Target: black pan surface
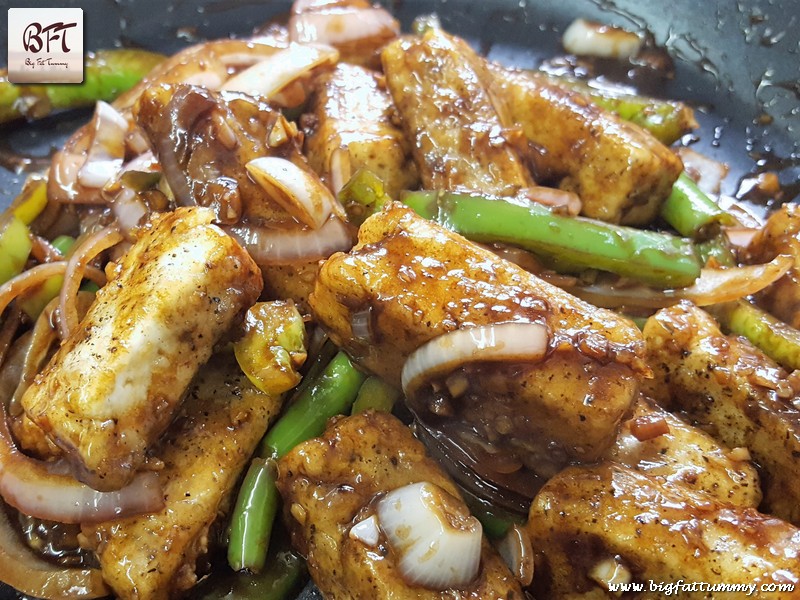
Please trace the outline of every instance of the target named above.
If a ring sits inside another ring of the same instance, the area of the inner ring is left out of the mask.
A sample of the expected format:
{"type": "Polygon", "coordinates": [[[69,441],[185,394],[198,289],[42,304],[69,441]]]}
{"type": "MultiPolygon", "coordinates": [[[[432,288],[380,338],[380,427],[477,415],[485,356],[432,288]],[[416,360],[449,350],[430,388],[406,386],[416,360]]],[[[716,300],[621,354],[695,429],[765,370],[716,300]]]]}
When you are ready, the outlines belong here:
{"type": "MultiPolygon", "coordinates": [[[[544,58],[558,53],[561,32],[577,16],[650,32],[675,60],[676,76],[663,91],[664,96],[689,101],[696,109],[701,128],[693,146],[699,151],[730,164],[731,170],[723,185],[723,193],[734,196],[742,178],[764,170],[776,170],[787,192],[784,201],[795,199],[800,191],[800,0],[590,0],[390,0],[386,3],[408,29],[415,15],[437,12],[447,30],[461,35],[493,60],[522,67],[537,67],[544,58]]],[[[247,33],[265,21],[285,14],[291,2],[267,0],[62,0],[46,4],[84,8],[86,50],[127,45],[171,53],[194,41],[247,33]]],[[[87,110],[58,115],[30,125],[21,124],[0,128],[0,162],[11,151],[36,163],[37,158],[47,157],[75,128],[90,118],[87,110]]],[[[24,181],[25,173],[0,167],[0,208],[7,206],[24,181]]],[[[43,6],[35,0],[0,1],[0,40],[7,39],[7,7],[43,6]]],[[[309,585],[298,600],[319,599],[319,595],[309,585]]],[[[12,590],[0,587],[0,600],[18,597],[12,590]]]]}

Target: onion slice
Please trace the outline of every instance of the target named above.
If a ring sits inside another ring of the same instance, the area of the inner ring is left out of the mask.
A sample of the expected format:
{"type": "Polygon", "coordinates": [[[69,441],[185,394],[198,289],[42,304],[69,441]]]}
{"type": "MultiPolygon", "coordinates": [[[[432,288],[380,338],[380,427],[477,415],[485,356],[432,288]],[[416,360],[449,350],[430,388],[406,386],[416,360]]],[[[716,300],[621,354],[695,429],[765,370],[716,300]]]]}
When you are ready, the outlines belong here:
{"type": "Polygon", "coordinates": [[[724,227],[723,230],[730,244],[735,247],[741,249],[747,249],[753,239],[758,233],[760,230],[759,228],[739,226],[724,227]]]}
{"type": "Polygon", "coordinates": [[[674,150],[683,162],[684,168],[701,190],[707,194],[716,195],[720,193],[721,184],[727,175],[729,170],[728,166],[688,147],[679,147],[674,150]]]}
{"type": "Polygon", "coordinates": [[[10,522],[5,510],[0,507],[0,580],[9,585],[22,594],[33,596],[47,600],[71,600],[100,598],[108,595],[112,592],[105,584],[100,570],[92,568],[68,568],[52,564],[37,556],[22,542],[10,522]]]}
{"type": "Polygon", "coordinates": [[[692,286],[669,290],[657,290],[643,286],[619,287],[597,285],[572,287],[568,290],[575,295],[596,305],[607,308],[627,307],[662,308],[674,305],[681,300],[688,300],[699,306],[705,306],[732,301],[754,294],[764,289],[785,275],[793,267],[793,259],[786,255],[780,255],[768,263],[739,267],[714,269],[708,268],[701,269],[701,275],[692,286]]]}
{"type": "Polygon", "coordinates": [[[637,55],[642,45],[642,39],[635,33],[619,28],[581,19],[575,19],[564,33],[562,39],[562,43],[566,51],[575,55],[585,55],[608,58],[628,59],[637,55]]]}
{"type": "Polygon", "coordinates": [[[477,576],[480,564],[482,537],[482,528],[480,522],[470,514],[465,504],[438,486],[428,482],[410,484],[390,492],[377,503],[377,513],[379,524],[397,558],[398,568],[402,576],[408,583],[438,590],[457,589],[466,586],[477,576]]]}
{"type": "Polygon", "coordinates": [[[305,229],[282,230],[244,224],[223,228],[245,248],[259,266],[278,265],[326,259],[335,252],[349,250],[353,244],[352,236],[348,225],[339,219],[331,217],[319,230],[305,229]]]}
{"type": "Polygon", "coordinates": [[[407,397],[411,397],[426,381],[430,381],[433,377],[443,375],[466,363],[482,361],[538,361],[544,358],[548,348],[549,336],[546,326],[536,323],[508,322],[465,329],[458,329],[435,338],[414,351],[405,362],[401,376],[402,388],[407,397]]]}
{"type": "Polygon", "coordinates": [[[261,157],[247,162],[246,167],[249,173],[270,196],[294,217],[302,223],[314,229],[320,229],[333,212],[340,218],[344,218],[344,210],[330,191],[315,174],[300,167],[288,160],[277,157],[261,157]]]}
{"type": "Polygon", "coordinates": [[[49,464],[29,457],[20,452],[13,440],[7,421],[6,397],[0,400],[0,494],[7,503],[30,516],[67,523],[94,523],[131,515],[160,510],[163,506],[163,498],[156,473],[141,473],[135,476],[132,482],[121,490],[110,492],[99,492],[69,476],[52,472],[49,464]]]}
{"type": "Polygon", "coordinates": [[[65,274],[67,264],[66,260],[40,264],[25,271],[8,281],[0,287],[0,313],[2,313],[15,298],[21,295],[28,290],[39,286],[52,277],[65,274]]]}
{"type": "Polygon", "coordinates": [[[102,252],[123,240],[117,224],[115,224],[93,233],[75,248],[67,263],[62,287],[59,295],[60,335],[65,341],[78,326],[78,313],[74,301],[86,268],[89,262],[102,252]]]}
{"type": "Polygon", "coordinates": [[[112,179],[122,166],[125,153],[125,141],[128,130],[128,121],[109,104],[99,100],[96,106],[94,117],[90,125],[92,140],[89,146],[85,162],[78,172],[78,182],[85,187],[94,188],[101,188],[112,179]]]}
{"type": "Polygon", "coordinates": [[[283,89],[291,83],[310,74],[319,67],[332,66],[338,61],[339,53],[335,48],[329,46],[291,43],[288,48],[279,50],[229,79],[222,87],[221,90],[240,92],[272,99],[283,89]]]}
{"type": "Polygon", "coordinates": [[[317,10],[304,11],[291,17],[289,23],[290,39],[297,42],[314,42],[337,46],[369,40],[390,40],[399,33],[398,23],[385,9],[378,7],[347,6],[343,4],[317,10]]]}

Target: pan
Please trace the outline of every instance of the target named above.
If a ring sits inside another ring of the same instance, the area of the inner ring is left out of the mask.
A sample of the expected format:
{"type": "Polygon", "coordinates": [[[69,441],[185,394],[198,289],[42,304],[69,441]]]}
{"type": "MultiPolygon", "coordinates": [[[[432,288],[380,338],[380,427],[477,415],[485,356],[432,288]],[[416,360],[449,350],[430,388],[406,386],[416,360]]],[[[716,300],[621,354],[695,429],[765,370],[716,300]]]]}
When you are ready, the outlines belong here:
{"type": "MultiPolygon", "coordinates": [[[[699,151],[730,165],[730,173],[721,186],[723,194],[735,196],[746,179],[765,171],[776,171],[784,190],[783,201],[796,200],[800,189],[800,3],[796,0],[749,1],[643,0],[481,0],[392,0],[386,4],[407,30],[416,15],[437,12],[445,29],[461,36],[491,59],[505,64],[528,68],[538,67],[543,59],[559,52],[560,36],[572,20],[578,16],[644,32],[667,51],[675,63],[675,76],[658,92],[664,96],[684,100],[695,108],[700,127],[698,136],[683,141],[699,151]]],[[[83,8],[86,50],[126,46],[171,53],[195,41],[248,33],[267,20],[284,17],[291,3],[271,0],[61,0],[53,5],[83,8]]],[[[27,170],[41,164],[91,114],[85,110],[59,114],[31,124],[13,124],[0,130],[0,203],[4,209],[21,187],[27,170]]],[[[0,3],[1,8],[37,6],[39,2],[18,0],[0,3]]],[[[309,584],[297,600],[321,598],[309,584]]],[[[0,586],[0,600],[18,597],[12,589],[0,586]]],[[[5,17],[0,18],[0,39],[7,39],[7,22],[5,17]]]]}

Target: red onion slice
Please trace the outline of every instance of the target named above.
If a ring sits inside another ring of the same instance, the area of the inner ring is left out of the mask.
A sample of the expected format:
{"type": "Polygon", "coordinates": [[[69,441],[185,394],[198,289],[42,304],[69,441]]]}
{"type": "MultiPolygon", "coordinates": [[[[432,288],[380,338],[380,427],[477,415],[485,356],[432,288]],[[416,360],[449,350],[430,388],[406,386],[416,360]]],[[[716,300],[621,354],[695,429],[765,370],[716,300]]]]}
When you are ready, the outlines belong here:
{"type": "Polygon", "coordinates": [[[163,506],[162,494],[156,473],[139,473],[130,484],[120,490],[111,492],[99,492],[69,476],[51,472],[48,464],[22,454],[14,444],[7,422],[5,399],[0,404],[0,494],[7,503],[30,516],[66,523],[94,523],[131,515],[160,510],[163,506]]]}
{"type": "Polygon", "coordinates": [[[41,285],[46,281],[52,277],[65,274],[67,261],[57,261],[38,265],[27,270],[8,281],[0,287],[0,313],[2,313],[14,299],[28,290],[41,285]]]}
{"type": "Polygon", "coordinates": [[[620,287],[599,284],[567,288],[569,292],[597,306],[608,308],[626,307],[663,308],[676,304],[681,300],[688,300],[699,306],[707,306],[739,299],[761,291],[785,275],[793,266],[793,259],[785,255],[780,255],[769,263],[727,268],[703,268],[701,274],[692,286],[669,290],[656,290],[642,285],[620,287]]]}
{"type": "Polygon", "coordinates": [[[322,45],[308,45],[293,43],[288,48],[280,50],[229,79],[220,89],[226,91],[235,91],[263,97],[267,99],[272,99],[283,89],[291,83],[310,74],[319,67],[334,65],[338,61],[339,53],[335,48],[322,45]]]}
{"type": "Polygon", "coordinates": [[[102,252],[123,240],[122,236],[117,225],[115,224],[92,234],[74,250],[67,263],[64,275],[64,281],[59,295],[60,332],[61,338],[66,340],[77,327],[79,322],[77,310],[74,301],[86,268],[89,262],[102,252]]]}
{"type": "Polygon", "coordinates": [[[456,330],[442,335],[428,342],[411,354],[404,364],[401,376],[402,389],[409,398],[427,381],[452,371],[462,365],[482,361],[540,361],[547,353],[549,338],[547,329],[544,325],[532,323],[509,322],[456,330]]]}
{"type": "Polygon", "coordinates": [[[277,265],[326,259],[335,252],[349,250],[354,243],[349,226],[338,218],[332,217],[318,230],[308,229],[281,230],[244,224],[222,228],[244,246],[259,266],[277,265]]]}
{"type": "Polygon", "coordinates": [[[9,585],[22,594],[48,600],[86,600],[108,596],[111,592],[103,580],[101,570],[96,568],[74,567],[69,568],[51,563],[34,553],[21,539],[17,530],[10,521],[6,512],[0,509],[0,580],[9,585]]]}
{"type": "Polygon", "coordinates": [[[343,218],[343,210],[337,200],[317,175],[300,167],[288,160],[277,157],[260,157],[245,164],[249,174],[267,193],[275,201],[300,222],[314,229],[320,229],[332,213],[343,218]]]}
{"type": "Polygon", "coordinates": [[[330,8],[293,15],[289,22],[290,40],[307,43],[312,42],[327,44],[334,46],[353,43],[374,38],[394,38],[399,30],[397,22],[385,9],[378,7],[367,8],[343,6],[335,6],[330,8]]]}
{"type": "Polygon", "coordinates": [[[121,168],[125,153],[125,141],[129,126],[127,120],[109,104],[101,101],[96,104],[95,114],[90,126],[92,133],[92,140],[88,148],[86,161],[80,169],[77,178],[80,185],[91,188],[102,188],[121,168]]]}

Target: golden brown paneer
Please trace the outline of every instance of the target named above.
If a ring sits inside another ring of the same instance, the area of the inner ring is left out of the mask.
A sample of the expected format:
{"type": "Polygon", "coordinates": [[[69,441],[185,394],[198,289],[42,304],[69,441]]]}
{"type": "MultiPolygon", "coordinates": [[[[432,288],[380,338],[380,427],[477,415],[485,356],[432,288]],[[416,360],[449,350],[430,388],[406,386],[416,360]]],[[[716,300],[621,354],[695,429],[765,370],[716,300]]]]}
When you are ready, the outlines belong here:
{"type": "Polygon", "coordinates": [[[165,507],[157,513],[116,520],[82,528],[87,542],[97,553],[104,578],[120,599],[154,600],[173,597],[193,586],[197,581],[196,563],[209,550],[209,527],[227,508],[230,493],[267,427],[280,410],[281,396],[262,393],[253,386],[242,372],[231,352],[217,353],[192,383],[178,415],[153,453],[163,464],[158,477],[164,491],[165,507]]]}
{"type": "Polygon", "coordinates": [[[472,49],[460,47],[456,39],[437,29],[431,29],[422,36],[397,40],[383,50],[382,59],[388,88],[397,108],[419,169],[422,187],[426,189],[466,190],[511,197],[534,183],[516,150],[507,140],[499,117],[467,54],[472,49]]]}
{"type": "Polygon", "coordinates": [[[101,290],[75,333],[67,339],[21,399],[28,417],[51,437],[71,461],[77,478],[99,490],[116,490],[128,483],[145,460],[146,453],[172,419],[194,374],[209,359],[214,345],[258,298],[262,285],[259,269],[238,243],[212,223],[213,211],[196,206],[154,216],[141,232],[140,237],[120,261],[106,286],[101,290]]]}
{"type": "Polygon", "coordinates": [[[536,558],[533,591],[536,598],[618,598],[620,593],[605,593],[607,583],[628,582],[643,586],[632,597],[658,600],[669,595],[689,599],[741,597],[745,594],[722,594],[691,584],[737,584],[754,587],[750,597],[777,599],[800,598],[800,531],[792,525],[749,508],[737,507],[711,499],[707,495],[653,478],[613,463],[605,463],[591,468],[571,467],[550,480],[537,496],[531,508],[527,527],[536,558]],[[795,584],[786,592],[760,593],[763,584],[795,584]],[[674,587],[677,582],[684,584],[683,588],[674,587]]]}
{"type": "Polygon", "coordinates": [[[362,67],[340,63],[335,70],[320,77],[315,84],[316,91],[310,102],[310,114],[304,119],[307,124],[305,147],[309,163],[336,192],[360,168],[368,169],[382,179],[391,198],[398,199],[400,191],[417,188],[418,175],[404,134],[392,119],[394,109],[391,98],[380,75],[362,67]]]}
{"type": "MultiPolygon", "coordinates": [[[[463,368],[469,388],[457,398],[443,396],[411,398],[411,407],[423,421],[454,429],[477,456],[476,467],[503,462],[501,470],[507,479],[522,483],[522,465],[542,476],[550,476],[570,460],[597,460],[614,442],[618,425],[636,395],[638,375],[646,374],[641,334],[631,322],[609,311],[591,306],[458,235],[421,218],[400,204],[393,204],[363,223],[357,246],[348,254],[336,254],[323,264],[310,303],[315,316],[333,340],[370,371],[399,387],[402,367],[410,354],[428,341],[458,329],[509,322],[544,324],[550,337],[546,357],[537,363],[513,362],[478,363],[463,368]],[[363,327],[354,332],[353,321],[367,319],[369,335],[365,337],[363,327]],[[494,447],[492,457],[483,448],[487,443],[494,447]]],[[[492,469],[493,477],[502,473],[492,469]]]]}
{"type": "Polygon", "coordinates": [[[686,301],[661,311],[649,319],[644,329],[649,364],[654,371],[652,396],[666,408],[683,412],[689,419],[730,448],[746,448],[763,472],[762,485],[764,496],[762,508],[766,511],[796,524],[800,522],[800,412],[796,405],[798,398],[786,380],[787,374],[773,361],[742,338],[728,337],[721,333],[717,324],[707,313],[686,301]]]}
{"type": "Polygon", "coordinates": [[[163,169],[167,182],[179,205],[199,205],[213,207],[217,222],[229,224],[238,222],[242,217],[255,224],[296,227],[297,223],[247,172],[245,165],[253,159],[266,156],[278,156],[290,160],[302,168],[310,170],[300,153],[301,138],[295,126],[287,121],[280,112],[263,101],[239,92],[215,92],[198,86],[161,84],[146,88],[134,108],[134,117],[146,134],[163,169]]]}
{"type": "Polygon", "coordinates": [[[300,444],[278,462],[278,487],[284,501],[284,513],[295,547],[306,557],[311,576],[328,600],[434,599],[442,598],[523,600],[524,596],[518,584],[498,554],[484,538],[482,543],[479,573],[474,580],[463,588],[440,591],[409,584],[400,573],[395,552],[382,533],[373,547],[349,533],[353,525],[375,515],[375,501],[388,492],[415,482],[430,482],[453,496],[454,501],[462,503],[461,495],[436,462],[426,455],[424,447],[398,419],[388,414],[369,412],[332,421],[322,436],[300,444]]]}
{"type": "Polygon", "coordinates": [[[747,452],[739,450],[733,451],[721,445],[704,431],[689,424],[679,417],[661,408],[644,396],[640,396],[634,404],[632,415],[621,424],[620,431],[614,446],[606,453],[605,458],[658,478],[708,494],[717,500],[744,507],[757,507],[762,499],[760,483],[756,469],[749,460],[747,452]],[[668,432],[649,438],[648,430],[654,431],[664,427],[668,432]]]}
{"type": "Polygon", "coordinates": [[[790,256],[794,259],[794,266],[787,274],[758,295],[758,303],[771,313],[785,322],[796,328],[800,328],[800,207],[796,204],[786,204],[771,214],[763,228],[758,232],[749,245],[748,250],[754,262],[767,262],[782,254],[790,256]]]}
{"type": "Polygon", "coordinates": [[[537,148],[535,162],[543,171],[559,179],[561,188],[575,193],[582,199],[582,215],[610,222],[628,224],[646,224],[654,219],[682,169],[681,160],[648,132],[596,106],[578,93],[565,90],[531,74],[484,62],[481,74],[505,127],[521,126],[527,140],[537,148]]]}

